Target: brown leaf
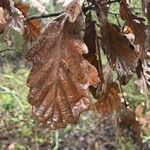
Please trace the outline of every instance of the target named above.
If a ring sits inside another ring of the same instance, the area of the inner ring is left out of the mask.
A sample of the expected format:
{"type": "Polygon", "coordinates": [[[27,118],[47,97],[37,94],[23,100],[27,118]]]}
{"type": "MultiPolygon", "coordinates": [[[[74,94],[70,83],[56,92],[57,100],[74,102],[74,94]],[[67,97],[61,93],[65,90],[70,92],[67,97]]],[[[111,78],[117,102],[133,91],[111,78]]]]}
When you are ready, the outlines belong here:
{"type": "Polygon", "coordinates": [[[7,23],[5,19],[5,12],[3,8],[1,6],[0,9],[0,34],[4,32],[5,27],[7,23]]]}
{"type": "Polygon", "coordinates": [[[91,15],[90,11],[86,16],[85,25],[85,30],[83,39],[87,46],[89,51],[88,54],[86,54],[84,55],[87,60],[92,64],[98,68],[98,63],[96,53],[96,47],[97,49],[96,42],[96,35],[97,37],[96,32],[95,25],[95,21],[92,21],[91,15]]]}
{"type": "Polygon", "coordinates": [[[128,39],[123,35],[120,33],[120,29],[116,26],[117,25],[111,24],[106,21],[106,25],[105,23],[102,27],[102,46],[105,53],[106,53],[111,66],[116,69],[119,75],[119,78],[130,78],[130,77],[133,73],[134,72],[137,65],[138,57],[137,59],[136,53],[132,48],[132,46],[128,39]]]}
{"type": "Polygon", "coordinates": [[[42,28],[41,23],[41,21],[39,20],[31,20],[27,21],[27,23],[25,29],[24,35],[27,40],[31,42],[35,39],[37,39],[39,36],[41,32],[40,32],[42,28]]]}
{"type": "Polygon", "coordinates": [[[107,115],[113,111],[115,110],[116,111],[120,109],[121,103],[121,99],[119,95],[118,95],[120,91],[117,83],[113,82],[111,84],[110,82],[107,86],[106,90],[103,94],[102,98],[99,99],[94,105],[97,111],[101,113],[103,115],[107,115]]]}
{"type": "Polygon", "coordinates": [[[134,42],[137,46],[137,43],[140,47],[140,48],[136,50],[139,51],[139,56],[140,58],[144,58],[145,56],[145,51],[144,47],[146,39],[146,36],[145,31],[146,27],[142,21],[146,21],[144,19],[136,16],[133,12],[133,11],[126,2],[126,0],[122,0],[120,3],[120,14],[122,19],[125,20],[126,20],[127,25],[130,27],[133,32],[135,36],[135,42],[134,42]]]}
{"type": "Polygon", "coordinates": [[[10,1],[8,0],[0,0],[0,7],[2,7],[2,8],[7,10],[7,11],[11,12],[10,3],[10,1]]]}
{"type": "MultiPolygon", "coordinates": [[[[37,39],[40,34],[41,28],[42,30],[41,21],[36,19],[37,20],[27,20],[24,32],[25,39],[31,42],[35,39],[37,39]]],[[[29,11],[29,6],[25,4],[21,3],[16,3],[15,6],[17,8],[20,10],[25,18],[27,17],[28,9],[29,11]]]]}
{"type": "Polygon", "coordinates": [[[140,93],[147,95],[148,95],[150,88],[150,61],[149,63],[150,57],[150,50],[148,51],[147,51],[146,55],[146,59],[142,61],[140,60],[139,59],[138,65],[136,69],[136,72],[138,79],[136,82],[140,90],[140,93]]]}
{"type": "Polygon", "coordinates": [[[79,37],[79,33],[82,29],[82,20],[80,16],[74,23],[70,23],[66,16],[67,15],[61,15],[48,26],[36,45],[27,53],[27,59],[33,63],[33,67],[31,71],[27,83],[30,88],[29,97],[28,95],[29,102],[33,107],[33,112],[38,118],[42,123],[46,123],[49,125],[50,129],[54,129],[64,127],[69,123],[76,123],[78,119],[81,112],[85,111],[89,108],[91,96],[88,87],[91,85],[96,86],[99,81],[98,74],[95,67],[93,66],[87,61],[82,57],[82,53],[87,52],[87,47],[79,37]]]}
{"type": "Polygon", "coordinates": [[[134,140],[140,144],[141,144],[142,141],[141,136],[141,127],[139,121],[136,120],[136,117],[135,112],[131,111],[132,110],[125,108],[127,107],[124,107],[121,112],[120,117],[120,119],[119,124],[121,128],[129,129],[130,133],[131,131],[132,138],[134,138],[134,140]]]}
{"type": "Polygon", "coordinates": [[[15,3],[15,7],[19,9],[22,13],[24,17],[27,17],[28,9],[29,11],[29,6],[25,4],[21,3],[15,3]]]}
{"type": "Polygon", "coordinates": [[[72,0],[70,1],[66,0],[64,4],[64,5],[66,8],[66,14],[68,15],[70,22],[74,22],[77,18],[79,14],[80,14],[82,10],[82,6],[84,2],[84,0],[72,0]]]}
{"type": "MultiPolygon", "coordinates": [[[[93,65],[97,68],[99,74],[100,80],[101,84],[102,83],[104,79],[103,80],[102,65],[100,53],[100,42],[98,38],[98,36],[96,30],[95,21],[92,20],[92,17],[91,12],[89,12],[86,14],[85,25],[85,30],[83,39],[88,48],[88,54],[85,54],[83,55],[85,59],[86,59],[93,65]]],[[[97,96],[97,88],[91,87],[90,86],[90,90],[92,94],[96,99],[97,96]]]]}
{"type": "Polygon", "coordinates": [[[144,112],[142,105],[138,105],[135,110],[135,114],[138,119],[139,123],[144,125],[147,124],[147,121],[145,117],[144,118],[143,110],[144,112]]]}
{"type": "Polygon", "coordinates": [[[0,0],[0,34],[4,32],[6,24],[10,21],[10,16],[9,15],[11,12],[10,1],[8,0],[0,0]]]}

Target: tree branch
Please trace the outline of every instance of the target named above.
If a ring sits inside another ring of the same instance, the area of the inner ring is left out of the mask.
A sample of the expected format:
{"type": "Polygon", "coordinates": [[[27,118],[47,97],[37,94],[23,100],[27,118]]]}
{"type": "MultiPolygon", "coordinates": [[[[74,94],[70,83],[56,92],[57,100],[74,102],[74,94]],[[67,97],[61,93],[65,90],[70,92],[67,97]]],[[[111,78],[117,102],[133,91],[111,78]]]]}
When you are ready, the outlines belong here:
{"type": "Polygon", "coordinates": [[[3,52],[14,50],[12,49],[3,49],[5,50],[0,50],[0,53],[4,53],[3,52]]]}
{"type": "MultiPolygon", "coordinates": [[[[61,12],[51,13],[49,14],[37,16],[31,16],[26,19],[27,21],[37,19],[43,18],[56,17],[65,12],[63,11],[61,12]]],[[[85,12],[90,9],[90,10],[94,10],[96,8],[92,6],[94,5],[89,5],[91,6],[84,7],[83,10],[85,12]]]]}
{"type": "MultiPolygon", "coordinates": [[[[56,17],[65,12],[63,10],[62,12],[50,13],[50,14],[35,16],[31,16],[26,19],[26,21],[28,21],[36,19],[47,18],[52,17],[56,17]]],[[[95,10],[95,6],[94,8],[93,5],[89,5],[91,6],[83,7],[83,11],[85,12],[90,9],[91,10],[95,10]]],[[[113,3],[118,2],[118,0],[113,0],[111,1],[111,0],[106,3],[101,4],[101,6],[113,3]]],[[[108,12],[111,14],[117,16],[115,15],[119,15],[119,13],[112,12],[108,12]]],[[[134,13],[138,15],[139,14],[144,14],[140,12],[136,12],[134,13]]],[[[139,9],[141,8],[136,8],[139,9]]]]}
{"type": "Polygon", "coordinates": [[[27,18],[27,21],[37,19],[43,18],[56,17],[64,12],[56,12],[58,13],[53,13],[44,15],[36,16],[32,16],[27,18]]]}

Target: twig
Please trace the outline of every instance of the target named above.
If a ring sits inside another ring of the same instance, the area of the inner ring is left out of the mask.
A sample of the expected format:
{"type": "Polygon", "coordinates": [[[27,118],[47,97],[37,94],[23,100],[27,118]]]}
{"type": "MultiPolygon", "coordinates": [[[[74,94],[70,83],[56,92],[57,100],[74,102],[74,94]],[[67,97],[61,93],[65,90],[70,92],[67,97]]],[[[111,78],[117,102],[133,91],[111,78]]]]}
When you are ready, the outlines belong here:
{"type": "MultiPolygon", "coordinates": [[[[62,14],[63,13],[65,12],[63,11],[61,12],[51,13],[49,14],[37,16],[31,16],[26,19],[27,21],[37,19],[43,18],[56,17],[62,14]]],[[[89,6],[83,8],[83,11],[86,12],[88,10],[95,10],[95,6],[94,8],[93,5],[89,5],[89,6]]]]}
{"type": "Polygon", "coordinates": [[[56,12],[58,13],[53,13],[44,15],[36,16],[32,16],[27,18],[27,21],[37,19],[43,18],[56,17],[63,13],[64,12],[56,12]]]}
{"type": "MultiPolygon", "coordinates": [[[[118,0],[113,0],[111,1],[111,0],[106,3],[100,5],[102,6],[107,5],[109,5],[113,3],[120,1],[118,0]]],[[[99,2],[99,1],[98,0],[98,2],[99,2]]]]}
{"type": "Polygon", "coordinates": [[[13,52],[13,49],[3,49],[5,50],[0,50],[0,53],[2,53],[6,51],[11,51],[12,50],[13,52]]]}

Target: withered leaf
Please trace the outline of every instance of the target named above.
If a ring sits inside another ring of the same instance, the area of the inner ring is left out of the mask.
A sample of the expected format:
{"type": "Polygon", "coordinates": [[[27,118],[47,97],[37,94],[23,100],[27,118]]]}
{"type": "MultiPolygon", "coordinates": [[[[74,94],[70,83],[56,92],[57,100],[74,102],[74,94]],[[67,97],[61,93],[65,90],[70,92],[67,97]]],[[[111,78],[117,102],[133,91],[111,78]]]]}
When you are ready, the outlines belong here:
{"type": "Polygon", "coordinates": [[[125,36],[120,33],[120,29],[116,25],[106,22],[106,24],[102,26],[102,42],[103,46],[102,46],[105,53],[106,53],[111,66],[116,69],[119,75],[119,78],[128,78],[132,75],[136,68],[138,59],[136,53],[132,48],[131,46],[132,46],[130,42],[125,36]]]}
{"type": "Polygon", "coordinates": [[[82,6],[84,2],[84,0],[69,0],[71,1],[66,0],[64,4],[64,5],[66,8],[66,14],[68,15],[70,22],[74,22],[77,18],[79,14],[80,14],[82,10],[82,6]]]}
{"type": "Polygon", "coordinates": [[[1,6],[0,9],[0,34],[3,33],[7,22],[6,23],[5,16],[5,12],[3,8],[1,6]]]}
{"type": "Polygon", "coordinates": [[[41,33],[42,26],[41,25],[41,21],[39,20],[31,20],[27,21],[27,23],[25,29],[24,35],[27,40],[31,42],[35,39],[37,39],[41,33]]]}
{"type": "Polygon", "coordinates": [[[150,19],[150,0],[141,0],[142,4],[142,7],[143,11],[148,19],[150,19]]]}
{"type": "Polygon", "coordinates": [[[144,20],[145,19],[136,16],[133,12],[133,11],[126,2],[126,0],[122,0],[120,3],[120,15],[123,20],[126,20],[127,25],[130,27],[133,32],[135,36],[135,42],[133,42],[137,45],[138,44],[140,46],[138,50],[136,51],[139,51],[139,56],[140,58],[144,58],[145,56],[145,51],[144,47],[146,38],[146,34],[145,31],[146,27],[143,22],[144,20]]]}
{"type": "Polygon", "coordinates": [[[147,118],[146,118],[144,113],[144,109],[142,105],[138,105],[135,109],[135,114],[138,119],[138,120],[141,125],[146,125],[148,122],[147,118]]]}
{"type": "Polygon", "coordinates": [[[98,68],[98,60],[96,54],[96,48],[97,50],[96,41],[97,43],[96,39],[97,41],[96,36],[97,36],[96,33],[95,25],[95,21],[92,21],[91,15],[90,11],[86,16],[85,25],[85,30],[83,39],[88,48],[89,51],[88,54],[85,54],[84,57],[85,58],[92,64],[97,68],[98,68]]]}
{"type": "MultiPolygon", "coordinates": [[[[37,19],[35,20],[27,20],[26,23],[24,31],[24,35],[25,39],[31,42],[35,39],[37,39],[39,36],[41,32],[40,32],[42,28],[41,23],[41,21],[37,19]]],[[[28,9],[29,11],[29,6],[25,4],[21,3],[16,3],[15,6],[17,8],[20,10],[25,18],[27,17],[28,9]]]]}
{"type": "Polygon", "coordinates": [[[15,3],[15,7],[19,9],[22,13],[24,17],[27,17],[28,9],[29,11],[29,6],[25,4],[21,3],[15,3]]]}
{"type": "Polygon", "coordinates": [[[102,64],[101,59],[98,55],[100,55],[100,41],[98,40],[98,36],[96,30],[95,21],[92,20],[91,12],[88,12],[86,16],[85,23],[85,30],[83,39],[88,48],[88,53],[84,55],[84,59],[85,57],[90,63],[96,67],[99,72],[99,77],[100,75],[101,80],[103,80],[102,68],[102,64]]]}
{"type": "Polygon", "coordinates": [[[10,3],[10,1],[8,0],[0,0],[0,7],[1,7],[6,10],[10,12],[11,12],[10,3]]]}
{"type": "Polygon", "coordinates": [[[102,98],[98,99],[98,100],[94,105],[94,106],[98,112],[99,112],[103,115],[107,115],[112,112],[115,111],[119,110],[121,106],[121,99],[119,95],[118,95],[120,91],[117,83],[113,82],[108,84],[105,92],[103,93],[102,98]]]}
{"type": "Polygon", "coordinates": [[[98,74],[96,68],[87,61],[82,57],[82,53],[87,52],[87,47],[80,38],[79,33],[81,30],[82,24],[82,20],[80,16],[74,23],[69,22],[68,18],[64,15],[60,15],[57,19],[50,23],[42,35],[38,42],[27,54],[26,58],[34,64],[31,71],[27,83],[30,88],[29,97],[28,95],[29,102],[33,107],[33,112],[38,118],[42,123],[46,123],[49,125],[50,129],[54,129],[64,127],[69,123],[76,123],[78,119],[81,112],[85,111],[89,108],[91,96],[88,87],[91,85],[96,86],[99,81],[98,74]]]}
{"type": "Polygon", "coordinates": [[[150,88],[150,50],[148,51],[147,51],[146,55],[146,59],[142,61],[143,60],[139,60],[138,65],[136,69],[136,72],[138,79],[136,82],[140,90],[140,93],[147,95],[148,95],[150,88]]]}
{"type": "MultiPolygon", "coordinates": [[[[103,81],[102,64],[101,60],[100,51],[100,42],[98,38],[97,32],[96,30],[95,21],[92,20],[92,17],[91,12],[89,12],[86,14],[85,23],[85,30],[83,39],[88,48],[88,54],[85,54],[83,55],[86,60],[87,60],[93,65],[97,68],[99,75],[101,84],[103,81]]],[[[96,92],[97,94],[97,88],[91,87],[90,86],[90,90],[92,94],[92,95],[96,97],[97,96],[96,92]]]]}
{"type": "Polygon", "coordinates": [[[5,27],[8,22],[10,18],[9,19],[9,14],[11,11],[10,5],[10,1],[8,0],[1,0],[0,3],[0,34],[4,32],[5,27]]]}

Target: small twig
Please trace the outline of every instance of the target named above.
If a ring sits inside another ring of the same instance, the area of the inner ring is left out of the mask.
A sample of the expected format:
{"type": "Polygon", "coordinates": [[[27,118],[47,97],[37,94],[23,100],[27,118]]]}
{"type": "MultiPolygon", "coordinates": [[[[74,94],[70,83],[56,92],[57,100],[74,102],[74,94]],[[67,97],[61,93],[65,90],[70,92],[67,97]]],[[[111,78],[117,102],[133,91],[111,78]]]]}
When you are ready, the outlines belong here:
{"type": "Polygon", "coordinates": [[[11,50],[13,51],[13,49],[3,49],[5,50],[0,50],[0,54],[1,53],[8,51],[12,51],[11,50]]]}
{"type": "MultiPolygon", "coordinates": [[[[60,12],[52,13],[49,14],[37,16],[31,16],[26,19],[27,21],[36,19],[47,18],[52,17],[56,17],[64,13],[64,11],[60,12]]],[[[91,6],[84,7],[83,10],[85,12],[88,10],[95,10],[95,6],[94,8],[93,5],[89,5],[91,6]]]]}
{"type": "Polygon", "coordinates": [[[115,17],[119,26],[120,28],[121,26],[118,16],[119,15],[115,15],[115,17]]]}
{"type": "MultiPolygon", "coordinates": [[[[111,1],[111,0],[106,3],[100,5],[102,6],[107,5],[109,5],[113,3],[118,2],[118,0],[113,0],[111,1]]],[[[98,2],[99,2],[99,1],[98,0],[98,2]]]]}
{"type": "Polygon", "coordinates": [[[63,13],[64,12],[56,12],[58,13],[53,13],[44,15],[36,16],[32,16],[27,18],[27,21],[37,19],[43,18],[56,17],[63,13]]]}

